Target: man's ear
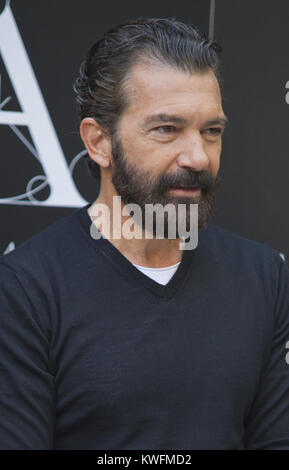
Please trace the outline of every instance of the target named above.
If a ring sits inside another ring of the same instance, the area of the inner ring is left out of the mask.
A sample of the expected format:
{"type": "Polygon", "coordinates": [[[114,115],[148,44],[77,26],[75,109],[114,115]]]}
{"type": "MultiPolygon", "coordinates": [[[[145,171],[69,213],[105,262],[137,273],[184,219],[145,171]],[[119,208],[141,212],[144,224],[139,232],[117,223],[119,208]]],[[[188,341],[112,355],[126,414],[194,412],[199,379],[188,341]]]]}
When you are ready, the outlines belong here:
{"type": "Polygon", "coordinates": [[[92,118],[88,117],[83,119],[80,124],[80,134],[81,138],[90,157],[93,160],[103,168],[107,168],[111,165],[112,153],[111,139],[108,134],[104,130],[100,124],[92,118]]]}

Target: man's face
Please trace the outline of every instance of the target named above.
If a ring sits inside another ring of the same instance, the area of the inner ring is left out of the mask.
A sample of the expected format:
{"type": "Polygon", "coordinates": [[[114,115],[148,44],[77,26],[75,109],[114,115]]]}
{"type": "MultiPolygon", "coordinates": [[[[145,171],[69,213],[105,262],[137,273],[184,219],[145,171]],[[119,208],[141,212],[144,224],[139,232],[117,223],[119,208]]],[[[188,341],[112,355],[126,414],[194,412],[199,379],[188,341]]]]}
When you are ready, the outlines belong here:
{"type": "MultiPolygon", "coordinates": [[[[201,74],[190,74],[178,71],[168,66],[139,63],[133,67],[129,81],[129,105],[121,116],[118,134],[112,138],[112,182],[124,205],[132,203],[141,206],[144,225],[144,212],[145,204],[174,204],[178,215],[178,204],[186,204],[186,230],[190,230],[189,215],[189,204],[198,203],[198,226],[200,230],[211,216],[217,188],[219,183],[218,174],[221,150],[221,139],[224,128],[223,122],[209,122],[225,118],[222,108],[219,86],[212,71],[201,74]],[[199,187],[198,193],[186,188],[199,187]]],[[[165,212],[164,236],[168,237],[168,218],[165,212]]]]}

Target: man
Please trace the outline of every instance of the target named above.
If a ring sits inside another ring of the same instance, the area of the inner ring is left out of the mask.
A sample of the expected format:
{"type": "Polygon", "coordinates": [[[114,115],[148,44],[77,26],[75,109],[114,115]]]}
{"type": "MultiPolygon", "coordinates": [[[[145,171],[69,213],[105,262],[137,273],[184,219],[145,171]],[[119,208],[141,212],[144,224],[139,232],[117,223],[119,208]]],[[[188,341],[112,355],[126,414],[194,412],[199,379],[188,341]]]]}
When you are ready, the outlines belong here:
{"type": "Polygon", "coordinates": [[[222,105],[217,53],[220,49],[191,26],[172,19],[142,19],[113,27],[90,49],[75,83],[81,123],[80,134],[87,150],[90,171],[102,181],[97,199],[35,235],[2,258],[0,265],[1,344],[0,447],[9,449],[289,449],[289,367],[286,357],[289,334],[289,269],[279,254],[270,246],[245,239],[209,222],[219,178],[221,143],[226,121],[222,105]],[[143,226],[146,205],[168,203],[179,213],[181,203],[185,209],[185,229],[191,228],[191,206],[198,204],[198,244],[192,249],[181,249],[179,240],[187,238],[179,221],[167,213],[164,219],[164,236],[156,237],[156,217],[150,231],[143,226]],[[120,228],[134,219],[141,235],[149,233],[154,236],[129,238],[122,230],[119,237],[112,236],[116,218],[120,228]],[[141,209],[141,217],[135,217],[123,208],[133,203],[141,209]],[[169,228],[175,222],[176,238],[169,238],[169,228]],[[114,197],[121,197],[120,205],[114,206],[114,197]],[[98,209],[103,209],[101,223],[98,209]]]}

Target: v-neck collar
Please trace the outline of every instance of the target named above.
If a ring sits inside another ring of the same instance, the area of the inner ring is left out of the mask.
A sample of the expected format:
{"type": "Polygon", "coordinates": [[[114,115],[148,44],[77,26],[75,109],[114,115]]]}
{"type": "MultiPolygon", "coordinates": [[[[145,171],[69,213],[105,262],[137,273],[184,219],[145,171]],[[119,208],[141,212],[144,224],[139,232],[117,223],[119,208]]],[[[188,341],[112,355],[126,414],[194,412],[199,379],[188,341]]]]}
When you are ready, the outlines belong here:
{"type": "Polygon", "coordinates": [[[167,284],[163,285],[157,282],[143,273],[136,267],[106,238],[103,235],[98,239],[93,238],[90,233],[90,229],[92,221],[87,211],[92,204],[92,202],[90,202],[77,211],[81,224],[85,231],[92,245],[103,254],[113,267],[118,270],[119,273],[127,278],[132,282],[140,282],[144,287],[153,292],[161,297],[169,299],[172,298],[186,277],[191,266],[198,246],[192,250],[185,250],[177,270],[167,284]]]}

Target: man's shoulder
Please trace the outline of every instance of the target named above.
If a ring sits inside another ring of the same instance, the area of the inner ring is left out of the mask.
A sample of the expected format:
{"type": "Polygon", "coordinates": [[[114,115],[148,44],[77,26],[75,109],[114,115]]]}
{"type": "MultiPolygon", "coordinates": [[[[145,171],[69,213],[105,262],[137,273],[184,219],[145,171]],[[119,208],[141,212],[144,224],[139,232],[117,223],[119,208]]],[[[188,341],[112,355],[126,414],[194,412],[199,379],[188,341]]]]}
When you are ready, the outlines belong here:
{"type": "Polygon", "coordinates": [[[241,264],[242,261],[253,263],[255,261],[272,263],[272,260],[284,261],[277,250],[269,244],[248,238],[211,222],[205,226],[203,233],[203,238],[206,244],[206,247],[210,246],[212,251],[216,253],[220,253],[225,256],[232,259],[238,259],[241,264]]]}
{"type": "Polygon", "coordinates": [[[12,250],[4,254],[0,258],[0,264],[15,270],[28,270],[31,268],[37,269],[37,267],[44,266],[47,262],[60,261],[62,255],[69,250],[69,247],[79,236],[78,214],[80,209],[76,210],[72,213],[57,220],[45,228],[20,243],[12,250]]]}

